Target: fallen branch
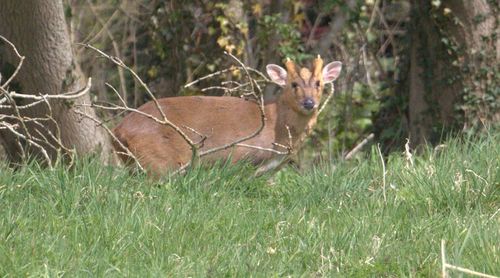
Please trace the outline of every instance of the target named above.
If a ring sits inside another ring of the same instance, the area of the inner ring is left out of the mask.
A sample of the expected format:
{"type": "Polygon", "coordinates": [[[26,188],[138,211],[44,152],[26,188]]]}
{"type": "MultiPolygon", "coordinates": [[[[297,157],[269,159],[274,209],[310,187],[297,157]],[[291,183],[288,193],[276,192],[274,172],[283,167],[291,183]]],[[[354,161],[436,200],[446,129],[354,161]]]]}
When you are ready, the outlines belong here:
{"type": "Polygon", "coordinates": [[[345,160],[349,160],[353,158],[364,146],[374,139],[374,135],[375,134],[371,133],[357,145],[350,151],[346,154],[344,158],[345,160]]]}

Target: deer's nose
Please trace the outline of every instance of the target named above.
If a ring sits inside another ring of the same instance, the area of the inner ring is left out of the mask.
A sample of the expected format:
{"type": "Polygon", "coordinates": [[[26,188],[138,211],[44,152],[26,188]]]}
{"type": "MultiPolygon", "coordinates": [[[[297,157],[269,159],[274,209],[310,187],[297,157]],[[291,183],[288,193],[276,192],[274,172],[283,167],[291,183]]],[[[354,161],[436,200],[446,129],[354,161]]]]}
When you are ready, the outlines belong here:
{"type": "Polygon", "coordinates": [[[305,109],[308,110],[312,110],[315,106],[315,104],[314,100],[310,98],[306,98],[303,102],[302,104],[305,109]]]}

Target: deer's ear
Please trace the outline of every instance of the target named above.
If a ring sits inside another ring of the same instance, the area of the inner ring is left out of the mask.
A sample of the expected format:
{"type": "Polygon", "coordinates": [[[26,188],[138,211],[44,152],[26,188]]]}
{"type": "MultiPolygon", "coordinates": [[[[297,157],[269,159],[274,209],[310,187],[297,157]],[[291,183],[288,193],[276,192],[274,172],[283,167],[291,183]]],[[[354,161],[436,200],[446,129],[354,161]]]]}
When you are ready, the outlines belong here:
{"type": "Polygon", "coordinates": [[[273,64],[267,64],[266,69],[267,73],[272,81],[277,84],[283,87],[286,85],[287,77],[287,71],[283,68],[277,65],[273,64]]]}
{"type": "Polygon", "coordinates": [[[340,74],[342,67],[342,63],[338,61],[334,61],[326,65],[322,70],[323,80],[324,83],[330,83],[337,79],[340,74]]]}

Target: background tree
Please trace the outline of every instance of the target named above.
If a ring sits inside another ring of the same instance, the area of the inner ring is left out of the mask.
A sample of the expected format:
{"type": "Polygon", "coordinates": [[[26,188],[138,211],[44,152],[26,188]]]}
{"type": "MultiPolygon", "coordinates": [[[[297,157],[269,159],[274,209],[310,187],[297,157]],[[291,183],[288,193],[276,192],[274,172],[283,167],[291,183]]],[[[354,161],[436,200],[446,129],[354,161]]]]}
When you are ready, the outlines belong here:
{"type": "Polygon", "coordinates": [[[409,133],[413,147],[426,142],[438,142],[445,131],[461,129],[466,131],[483,127],[499,120],[500,96],[500,88],[498,67],[499,55],[498,21],[499,5],[497,1],[476,0],[470,1],[449,0],[447,1],[412,1],[411,25],[409,25],[408,46],[406,50],[407,66],[402,71],[403,84],[396,89],[397,94],[406,95],[408,100],[409,133]]]}
{"type": "MultiPolygon", "coordinates": [[[[25,58],[23,66],[9,89],[22,93],[35,94],[59,94],[85,87],[86,81],[73,55],[64,14],[62,1],[18,1],[8,0],[3,2],[0,11],[0,33],[12,42],[25,58]]],[[[85,102],[89,103],[90,98],[88,94],[71,102],[63,101],[51,101],[51,111],[47,105],[37,105],[29,109],[21,111],[23,117],[42,118],[50,114],[54,121],[45,121],[43,126],[27,123],[27,130],[19,129],[20,133],[38,134],[52,142],[50,133],[57,136],[66,148],[74,149],[78,154],[84,154],[100,150],[100,154],[105,161],[111,156],[111,146],[106,134],[92,122],[74,113],[75,106],[85,102]]],[[[19,137],[13,136],[8,130],[0,130],[0,138],[10,159],[14,161],[19,161],[23,153],[23,143],[18,144],[19,137]]],[[[12,50],[5,45],[0,45],[2,62],[2,73],[5,80],[12,73],[12,69],[18,64],[18,59],[12,50]]],[[[51,157],[55,158],[59,150],[45,146],[51,157]]],[[[14,113],[11,109],[3,109],[0,113],[7,115],[14,113]]],[[[35,148],[30,148],[30,155],[37,155],[39,151],[35,148]]],[[[17,101],[18,105],[26,104],[25,102],[17,101]]],[[[94,113],[88,109],[87,113],[94,113]]]]}

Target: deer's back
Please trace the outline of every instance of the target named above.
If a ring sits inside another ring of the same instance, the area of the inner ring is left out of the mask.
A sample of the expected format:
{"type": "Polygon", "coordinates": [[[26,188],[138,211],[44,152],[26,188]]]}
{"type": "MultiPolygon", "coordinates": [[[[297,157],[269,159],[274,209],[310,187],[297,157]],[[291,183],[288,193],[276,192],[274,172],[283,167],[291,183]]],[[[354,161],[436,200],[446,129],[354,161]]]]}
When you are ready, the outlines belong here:
{"type": "MultiPolygon", "coordinates": [[[[159,99],[158,101],[167,118],[178,127],[196,143],[206,137],[200,151],[206,150],[231,143],[238,139],[254,133],[261,125],[261,117],[259,107],[255,101],[232,97],[207,97],[196,96],[192,97],[178,97],[159,99]]],[[[114,133],[121,142],[134,153],[143,166],[155,172],[162,172],[168,169],[174,169],[190,161],[191,157],[191,148],[178,133],[172,128],[155,121],[137,113],[133,112],[124,117],[123,121],[114,129],[114,133]]],[[[215,153],[204,160],[214,160],[231,156],[233,161],[248,157],[257,164],[270,157],[271,153],[248,148],[242,148],[238,147],[215,153]]],[[[256,137],[243,143],[271,148],[274,141],[274,131],[272,121],[268,121],[264,130],[256,137]]],[[[162,120],[161,115],[153,102],[149,102],[137,109],[162,120]]]]}

